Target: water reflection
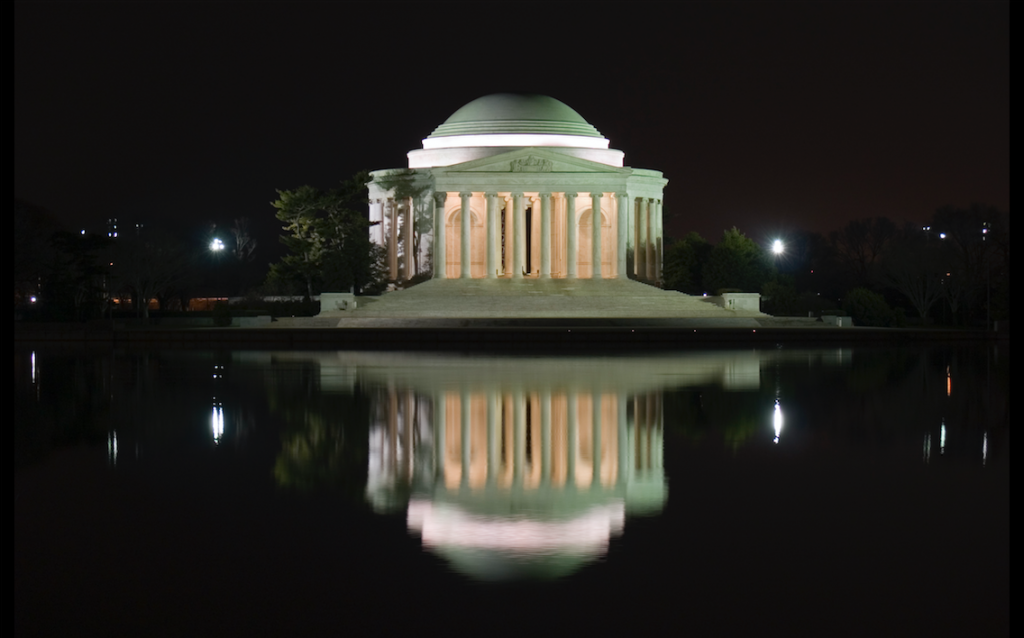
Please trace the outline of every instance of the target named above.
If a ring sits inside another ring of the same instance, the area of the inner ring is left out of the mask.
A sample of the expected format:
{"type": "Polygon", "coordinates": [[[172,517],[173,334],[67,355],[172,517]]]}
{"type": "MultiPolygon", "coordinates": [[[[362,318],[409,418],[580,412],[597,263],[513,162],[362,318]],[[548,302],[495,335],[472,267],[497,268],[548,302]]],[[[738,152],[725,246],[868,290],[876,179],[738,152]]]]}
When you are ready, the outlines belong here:
{"type": "Polygon", "coordinates": [[[966,630],[1001,613],[1008,575],[1009,365],[993,348],[931,348],[692,351],[640,357],[490,357],[387,353],[218,351],[16,353],[16,539],[17,599],[33,624],[52,617],[52,600],[84,601],[65,615],[80,634],[80,617],[98,627],[126,609],[109,601],[132,600],[130,607],[155,610],[136,635],[172,618],[174,634],[188,635],[214,612],[222,625],[247,620],[247,633],[306,634],[263,611],[273,609],[335,629],[349,618],[393,615],[393,596],[379,596],[400,582],[428,615],[454,600],[468,600],[488,619],[508,611],[507,587],[478,586],[479,580],[558,578],[552,586],[515,588],[630,616],[664,594],[664,574],[676,574],[666,617],[704,616],[717,628],[722,618],[797,618],[813,607],[825,619],[859,619],[858,634],[879,626],[909,626],[958,608],[957,591],[971,595],[956,625],[960,635],[999,633],[966,630]],[[209,592],[231,594],[209,607],[209,592]],[[232,542],[211,544],[208,529],[232,542]]]}

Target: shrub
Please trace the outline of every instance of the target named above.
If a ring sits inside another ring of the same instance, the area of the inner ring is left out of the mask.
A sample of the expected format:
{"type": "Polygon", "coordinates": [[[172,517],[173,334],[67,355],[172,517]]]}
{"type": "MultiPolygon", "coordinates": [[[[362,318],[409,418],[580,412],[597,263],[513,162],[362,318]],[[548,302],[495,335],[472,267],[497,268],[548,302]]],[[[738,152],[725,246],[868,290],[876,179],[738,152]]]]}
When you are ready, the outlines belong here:
{"type": "Polygon", "coordinates": [[[219,302],[214,305],[212,312],[213,324],[217,327],[226,327],[231,325],[232,321],[232,312],[227,302],[219,302]]]}
{"type": "Polygon", "coordinates": [[[896,327],[900,323],[896,314],[880,294],[863,288],[855,288],[848,293],[843,301],[843,309],[853,320],[856,326],[896,327]]]}

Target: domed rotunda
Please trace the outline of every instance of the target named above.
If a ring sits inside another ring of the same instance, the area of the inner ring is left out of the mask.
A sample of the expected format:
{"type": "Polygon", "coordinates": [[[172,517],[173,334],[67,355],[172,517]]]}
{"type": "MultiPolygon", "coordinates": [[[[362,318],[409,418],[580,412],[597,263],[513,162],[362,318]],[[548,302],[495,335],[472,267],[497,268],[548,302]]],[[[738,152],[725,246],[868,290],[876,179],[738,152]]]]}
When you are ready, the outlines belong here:
{"type": "Polygon", "coordinates": [[[659,284],[661,279],[662,226],[661,217],[663,189],[667,182],[659,171],[624,167],[624,152],[610,148],[609,140],[568,105],[548,96],[521,94],[495,94],[478,98],[461,107],[422,141],[422,148],[408,152],[408,168],[375,170],[369,183],[371,239],[387,249],[391,279],[405,281],[430,270],[434,278],[587,279],[628,278],[659,284]],[[594,211],[598,211],[599,232],[594,233],[594,211]]]}

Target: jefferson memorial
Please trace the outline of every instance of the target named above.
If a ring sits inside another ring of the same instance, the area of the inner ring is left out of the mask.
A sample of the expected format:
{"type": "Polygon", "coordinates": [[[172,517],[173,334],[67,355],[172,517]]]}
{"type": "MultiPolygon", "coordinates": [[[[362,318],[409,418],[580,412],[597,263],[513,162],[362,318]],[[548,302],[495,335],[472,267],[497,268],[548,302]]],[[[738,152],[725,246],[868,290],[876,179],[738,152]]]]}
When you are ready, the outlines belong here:
{"type": "Polygon", "coordinates": [[[456,111],[422,142],[422,148],[408,152],[408,169],[373,170],[369,191],[372,241],[386,248],[391,279],[404,282],[432,269],[434,279],[633,279],[657,285],[661,283],[663,190],[667,182],[659,171],[624,166],[624,152],[609,148],[609,140],[568,105],[548,96],[516,94],[493,94],[476,99],[456,111]]]}

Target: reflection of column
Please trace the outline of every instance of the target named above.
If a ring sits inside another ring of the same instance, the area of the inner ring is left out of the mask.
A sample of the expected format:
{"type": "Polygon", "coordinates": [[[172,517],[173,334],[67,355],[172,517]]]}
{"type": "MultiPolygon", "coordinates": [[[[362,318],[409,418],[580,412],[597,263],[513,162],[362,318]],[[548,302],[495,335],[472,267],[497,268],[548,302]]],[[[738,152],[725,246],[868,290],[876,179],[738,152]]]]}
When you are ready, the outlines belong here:
{"type": "Polygon", "coordinates": [[[515,391],[513,395],[514,444],[514,455],[513,459],[514,467],[514,487],[521,489],[523,485],[523,477],[525,461],[525,397],[522,391],[515,391]]]}
{"type": "Polygon", "coordinates": [[[406,481],[411,482],[413,473],[413,465],[414,461],[413,450],[413,433],[415,409],[415,397],[411,390],[405,389],[404,394],[405,402],[403,424],[403,448],[404,474],[406,481]]]}
{"type": "Polygon", "coordinates": [[[540,193],[541,210],[540,223],[540,236],[541,244],[540,267],[540,279],[548,279],[551,275],[551,193],[540,193]]]}
{"type": "Polygon", "coordinates": [[[435,192],[433,196],[434,213],[433,217],[434,221],[434,237],[433,246],[434,250],[433,261],[433,278],[438,279],[446,279],[446,246],[444,208],[447,196],[447,192],[435,192]]]}
{"type": "MultiPolygon", "coordinates": [[[[621,192],[616,194],[617,200],[616,220],[617,236],[616,251],[617,263],[616,274],[619,279],[628,279],[627,266],[627,243],[628,225],[627,221],[628,213],[628,198],[626,193],[621,192]]],[[[624,423],[624,420],[619,422],[624,423]]]]}
{"type": "Polygon", "coordinates": [[[388,390],[387,440],[387,446],[390,463],[387,469],[392,478],[396,478],[400,470],[397,441],[398,439],[398,398],[394,387],[389,385],[388,390]]]}
{"type": "Polygon", "coordinates": [[[460,192],[461,204],[460,256],[460,278],[467,279],[471,278],[471,263],[472,259],[471,246],[471,222],[470,199],[473,193],[467,192],[460,192]]]}
{"type": "Polygon", "coordinates": [[[601,450],[602,404],[601,400],[603,396],[597,391],[592,392],[592,420],[593,442],[592,446],[593,452],[593,463],[591,483],[591,488],[596,489],[600,487],[601,481],[602,450],[601,450]]]}
{"type": "Polygon", "coordinates": [[[634,436],[634,441],[635,455],[631,465],[638,468],[642,467],[641,459],[642,451],[642,437],[646,427],[647,401],[646,395],[637,395],[634,400],[635,419],[634,436]]]}
{"type": "Polygon", "coordinates": [[[487,202],[487,218],[486,231],[487,235],[486,244],[486,277],[492,279],[496,277],[497,267],[497,249],[496,242],[497,232],[496,230],[499,213],[497,193],[491,192],[485,194],[487,202]]]}
{"type": "Polygon", "coordinates": [[[619,393],[617,403],[617,430],[618,452],[617,463],[618,467],[617,478],[617,485],[620,487],[626,486],[628,467],[627,414],[627,396],[623,393],[619,393]]]}
{"type": "Polygon", "coordinates": [[[446,455],[446,433],[447,419],[445,395],[443,391],[438,391],[435,396],[435,418],[434,422],[436,435],[437,446],[435,456],[435,461],[436,465],[434,476],[440,478],[443,484],[444,478],[446,455]]]}
{"type": "Polygon", "coordinates": [[[601,207],[602,193],[595,192],[590,194],[592,205],[592,272],[591,279],[602,279],[602,249],[601,240],[602,222],[601,207]]]}
{"type": "Polygon", "coordinates": [[[468,487],[469,483],[471,460],[470,452],[471,448],[471,395],[465,387],[460,394],[460,427],[461,449],[461,486],[464,488],[468,487]]]}
{"type": "Polygon", "coordinates": [[[497,474],[499,438],[497,429],[498,412],[500,408],[498,392],[491,390],[487,394],[487,485],[492,488],[495,483],[497,474]]]}
{"type": "Polygon", "coordinates": [[[540,395],[541,411],[541,437],[542,459],[542,468],[541,487],[546,488],[551,485],[551,448],[552,444],[551,427],[551,394],[549,390],[543,390],[540,395]]]}
{"type": "Polygon", "coordinates": [[[577,398],[575,392],[571,391],[567,395],[567,413],[568,435],[567,466],[567,476],[566,487],[576,487],[576,463],[578,451],[578,429],[577,398]]]}

